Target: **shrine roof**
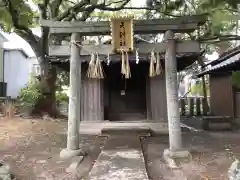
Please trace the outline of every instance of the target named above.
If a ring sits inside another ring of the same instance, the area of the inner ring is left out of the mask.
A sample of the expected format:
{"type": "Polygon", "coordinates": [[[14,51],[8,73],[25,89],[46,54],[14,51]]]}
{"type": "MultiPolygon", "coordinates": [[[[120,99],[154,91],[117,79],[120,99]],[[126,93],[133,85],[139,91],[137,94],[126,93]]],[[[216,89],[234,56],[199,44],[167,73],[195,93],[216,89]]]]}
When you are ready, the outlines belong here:
{"type": "MultiPolygon", "coordinates": [[[[199,50],[199,43],[194,41],[177,41],[178,46],[176,47],[180,48],[180,52],[176,52],[177,65],[179,72],[185,68],[193,63],[198,60],[198,59],[204,52],[204,50],[199,50]],[[186,45],[186,47],[183,46],[186,45]]],[[[150,56],[150,50],[155,48],[155,52],[159,52],[161,61],[164,65],[164,59],[165,53],[164,42],[156,44],[148,42],[149,41],[134,36],[134,41],[135,47],[139,49],[138,53],[140,62],[149,62],[150,56]]],[[[108,52],[112,50],[111,39],[105,41],[100,45],[82,45],[81,55],[80,55],[82,63],[86,63],[90,61],[91,52],[88,51],[90,50],[94,52],[99,52],[99,57],[103,62],[107,63],[108,59],[107,51],[108,52]]],[[[61,64],[69,64],[69,60],[70,44],[60,46],[56,46],[48,51],[53,54],[49,56],[52,63],[60,65],[61,64]]],[[[110,60],[112,63],[121,62],[121,54],[110,54],[110,60]]],[[[136,51],[129,53],[129,61],[132,62],[136,61],[136,51]]]]}
{"type": "Polygon", "coordinates": [[[198,73],[198,77],[200,77],[207,74],[211,74],[216,72],[220,72],[233,71],[240,70],[240,46],[239,46],[235,48],[223,53],[219,58],[211,63],[208,64],[203,71],[199,74],[198,73]]]}
{"type": "MultiPolygon", "coordinates": [[[[193,63],[198,60],[201,55],[205,52],[203,51],[202,51],[198,53],[177,53],[176,57],[177,61],[178,72],[179,71],[186,69],[185,68],[189,66],[193,63]]],[[[69,69],[69,58],[63,57],[49,57],[51,62],[56,65],[61,66],[67,70],[69,69]]],[[[150,56],[145,54],[139,54],[139,62],[142,63],[140,62],[148,63],[150,58],[150,56]]],[[[114,63],[121,62],[121,55],[117,54],[113,55],[111,55],[110,60],[111,58],[111,63],[114,63]]],[[[129,59],[130,63],[132,63],[136,62],[136,55],[134,54],[129,54],[129,59]]],[[[87,56],[81,56],[81,59],[83,63],[85,63],[89,62],[89,55],[87,56]]],[[[106,65],[107,63],[107,56],[99,55],[99,57],[106,65]]],[[[164,58],[165,54],[160,54],[160,58],[163,65],[164,65],[164,58]]]]}

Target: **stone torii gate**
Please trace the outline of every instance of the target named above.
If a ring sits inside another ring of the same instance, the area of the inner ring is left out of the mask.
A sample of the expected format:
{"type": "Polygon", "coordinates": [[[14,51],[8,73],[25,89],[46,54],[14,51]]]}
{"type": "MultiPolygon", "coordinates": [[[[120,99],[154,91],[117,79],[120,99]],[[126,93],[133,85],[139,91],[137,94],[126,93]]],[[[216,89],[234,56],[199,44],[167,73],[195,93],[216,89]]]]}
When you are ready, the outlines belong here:
{"type": "MultiPolygon", "coordinates": [[[[166,92],[167,102],[167,115],[169,131],[169,139],[170,147],[169,149],[172,156],[178,154],[178,152],[182,151],[182,145],[179,108],[178,101],[177,74],[177,66],[176,53],[200,52],[200,44],[196,41],[185,41],[179,42],[174,39],[174,33],[181,33],[192,32],[198,28],[198,27],[206,22],[206,18],[203,16],[189,16],[172,19],[147,20],[133,20],[133,30],[134,34],[150,34],[165,33],[164,42],[151,44],[147,43],[142,43],[134,47],[139,48],[139,54],[148,54],[152,48],[161,53],[165,53],[166,92]]],[[[56,36],[69,35],[71,34],[71,47],[68,45],[53,45],[49,46],[49,56],[56,57],[70,57],[70,83],[69,108],[68,123],[67,148],[60,153],[62,157],[70,157],[79,155],[83,152],[79,148],[79,124],[81,116],[80,112],[81,106],[81,62],[86,61],[90,61],[90,57],[88,52],[84,49],[91,49],[99,54],[99,56],[105,56],[110,53],[111,53],[112,49],[111,45],[102,45],[98,46],[90,45],[78,45],[75,43],[81,43],[81,37],[86,36],[111,35],[110,22],[106,21],[90,22],[63,22],[47,20],[41,20],[41,26],[49,29],[50,33],[56,36]]],[[[115,54],[110,54],[111,57],[118,56],[115,54]]]]}

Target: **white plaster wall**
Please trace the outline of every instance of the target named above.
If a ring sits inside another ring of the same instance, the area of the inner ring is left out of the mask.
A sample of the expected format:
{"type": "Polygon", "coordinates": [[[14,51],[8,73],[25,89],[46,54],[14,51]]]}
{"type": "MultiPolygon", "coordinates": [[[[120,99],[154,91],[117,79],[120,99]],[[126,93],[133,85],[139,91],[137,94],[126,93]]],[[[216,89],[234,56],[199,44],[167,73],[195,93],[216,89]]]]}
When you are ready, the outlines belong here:
{"type": "Polygon", "coordinates": [[[21,89],[22,88],[26,85],[29,79],[32,69],[32,67],[35,61],[31,59],[28,58],[21,53],[21,51],[16,50],[13,50],[9,51],[5,51],[4,54],[4,80],[7,84],[7,96],[12,96],[10,97],[15,98],[18,96],[21,89]]]}

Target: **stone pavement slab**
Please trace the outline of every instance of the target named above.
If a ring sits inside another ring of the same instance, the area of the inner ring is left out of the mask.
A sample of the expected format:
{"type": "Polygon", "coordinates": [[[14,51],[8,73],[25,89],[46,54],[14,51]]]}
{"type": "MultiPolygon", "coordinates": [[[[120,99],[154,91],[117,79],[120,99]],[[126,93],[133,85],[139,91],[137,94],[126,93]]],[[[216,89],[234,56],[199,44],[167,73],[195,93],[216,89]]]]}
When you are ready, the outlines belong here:
{"type": "Polygon", "coordinates": [[[104,122],[94,121],[84,121],[80,122],[80,128],[79,130],[80,134],[95,135],[102,135],[102,130],[105,128],[119,128],[123,126],[126,127],[136,128],[147,127],[151,129],[152,133],[157,134],[161,134],[168,135],[168,124],[166,123],[158,123],[150,121],[134,121],[130,122],[128,121],[118,122],[102,121],[104,122]]]}
{"type": "MultiPolygon", "coordinates": [[[[105,121],[101,122],[97,121],[84,121],[80,122],[80,127],[79,132],[80,134],[95,135],[102,135],[104,132],[101,131],[105,131],[108,129],[115,128],[119,128],[119,129],[128,127],[132,129],[138,129],[142,128],[141,132],[142,131],[147,128],[149,128],[150,129],[152,134],[159,135],[168,135],[168,124],[167,122],[163,123],[158,123],[151,121],[131,121],[115,122],[105,121]]],[[[198,129],[192,127],[194,127],[195,126],[191,126],[196,122],[198,124],[202,124],[198,121],[196,121],[195,120],[189,120],[184,123],[181,124],[182,128],[182,131],[198,131],[198,129]],[[188,125],[188,126],[186,125],[187,123],[188,125]]]]}
{"type": "Polygon", "coordinates": [[[89,175],[88,180],[148,180],[148,176],[146,170],[145,163],[142,150],[140,141],[137,136],[130,137],[116,136],[110,136],[110,138],[108,139],[104,148],[100,154],[89,175]]]}

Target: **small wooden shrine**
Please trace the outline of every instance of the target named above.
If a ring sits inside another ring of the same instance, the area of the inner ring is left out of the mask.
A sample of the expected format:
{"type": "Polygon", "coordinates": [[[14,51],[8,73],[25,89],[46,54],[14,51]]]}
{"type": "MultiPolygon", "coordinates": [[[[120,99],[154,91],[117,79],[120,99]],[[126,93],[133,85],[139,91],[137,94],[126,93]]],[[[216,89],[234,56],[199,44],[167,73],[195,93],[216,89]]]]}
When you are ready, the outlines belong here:
{"type": "Polygon", "coordinates": [[[190,65],[202,55],[201,51],[199,41],[182,41],[175,39],[174,33],[181,33],[192,32],[199,28],[207,19],[203,16],[188,16],[174,19],[135,20],[131,17],[112,18],[110,21],[86,22],[58,22],[47,20],[42,20],[41,25],[49,30],[52,36],[60,37],[72,37],[68,41],[50,45],[48,55],[52,63],[70,70],[69,124],[68,131],[68,149],[72,150],[77,149],[78,127],[79,121],[95,121],[100,122],[106,120],[114,121],[133,120],[147,120],[153,122],[168,122],[169,126],[170,140],[170,149],[176,149],[181,146],[180,121],[178,102],[177,75],[177,71],[181,70],[190,65]],[[98,45],[87,43],[82,41],[82,36],[98,36],[100,35],[112,35],[111,42],[98,45]],[[164,33],[164,41],[160,43],[152,43],[144,41],[136,36],[140,34],[157,34],[164,33]]]}
{"type": "MultiPolygon", "coordinates": [[[[52,34],[59,36],[79,31],[80,35],[105,35],[112,34],[112,41],[101,45],[81,44],[80,57],[82,64],[82,105],[81,121],[104,120],[116,121],[117,120],[143,120],[166,121],[166,96],[164,66],[165,66],[164,59],[165,53],[167,46],[167,42],[157,43],[151,43],[140,40],[133,36],[138,34],[161,33],[169,29],[175,32],[189,32],[194,30],[206,20],[200,16],[193,16],[189,17],[184,17],[176,19],[147,21],[145,20],[133,20],[132,17],[123,18],[112,18],[110,22],[56,22],[42,21],[42,26],[49,26],[52,34]],[[91,73],[92,69],[95,64],[99,65],[95,73],[91,73]]],[[[200,44],[196,41],[180,41],[176,40],[176,54],[178,71],[182,70],[193,63],[201,55],[200,44]]],[[[71,51],[70,42],[49,46],[49,55],[53,63],[68,69],[69,59],[71,51]]]]}

